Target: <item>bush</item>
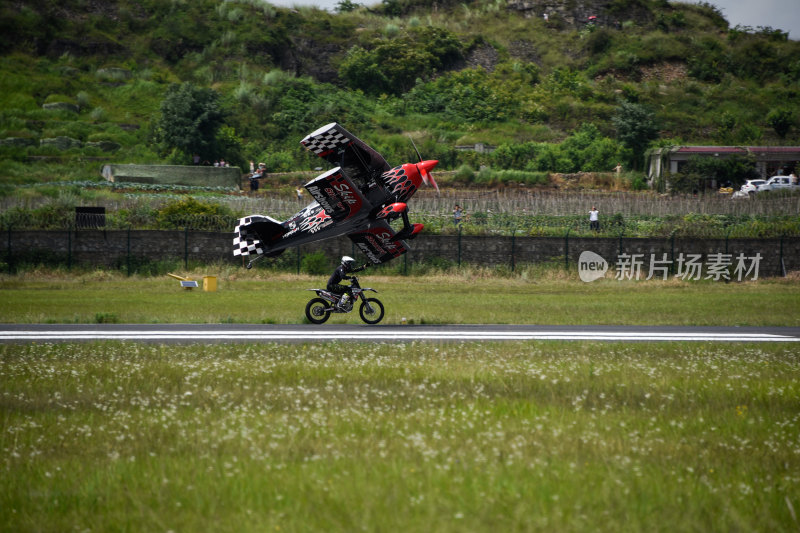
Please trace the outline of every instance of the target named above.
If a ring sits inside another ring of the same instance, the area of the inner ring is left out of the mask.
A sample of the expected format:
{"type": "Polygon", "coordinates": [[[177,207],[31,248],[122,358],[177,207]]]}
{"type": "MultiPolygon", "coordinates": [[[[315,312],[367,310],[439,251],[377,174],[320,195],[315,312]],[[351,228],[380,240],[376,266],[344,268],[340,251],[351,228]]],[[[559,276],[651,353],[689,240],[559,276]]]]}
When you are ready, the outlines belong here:
{"type": "Polygon", "coordinates": [[[322,275],[329,274],[332,270],[332,262],[323,251],[319,250],[302,256],[301,263],[301,270],[312,275],[322,275]]]}
{"type": "Polygon", "coordinates": [[[199,201],[191,197],[170,202],[157,211],[156,222],[159,229],[167,229],[188,228],[198,230],[229,230],[235,223],[235,217],[231,209],[226,206],[208,202],[199,201]]]}
{"type": "Polygon", "coordinates": [[[547,184],[548,182],[548,172],[537,172],[517,170],[502,170],[497,172],[498,182],[505,184],[516,183],[528,186],[547,184]]]}
{"type": "Polygon", "coordinates": [[[453,177],[453,182],[457,184],[467,185],[473,182],[475,178],[475,170],[471,165],[465,164],[459,167],[456,171],[453,177]]]}

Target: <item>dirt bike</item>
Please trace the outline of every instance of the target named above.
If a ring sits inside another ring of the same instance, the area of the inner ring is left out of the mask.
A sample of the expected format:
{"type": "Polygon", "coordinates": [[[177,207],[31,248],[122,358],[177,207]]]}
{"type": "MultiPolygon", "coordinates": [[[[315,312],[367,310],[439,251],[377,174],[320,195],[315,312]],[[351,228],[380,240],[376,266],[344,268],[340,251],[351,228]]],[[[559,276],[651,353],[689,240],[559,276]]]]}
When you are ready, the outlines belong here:
{"type": "Polygon", "coordinates": [[[324,289],[305,289],[316,292],[318,297],[310,300],[306,306],[305,313],[309,321],[315,324],[321,324],[327,321],[332,313],[348,313],[352,311],[357,300],[361,299],[359,310],[360,317],[365,323],[376,324],[381,321],[384,315],[384,305],[376,298],[367,298],[363,293],[367,291],[378,292],[373,288],[361,288],[357,278],[353,275],[351,286],[352,298],[348,297],[340,305],[340,300],[348,294],[341,295],[324,289]]]}

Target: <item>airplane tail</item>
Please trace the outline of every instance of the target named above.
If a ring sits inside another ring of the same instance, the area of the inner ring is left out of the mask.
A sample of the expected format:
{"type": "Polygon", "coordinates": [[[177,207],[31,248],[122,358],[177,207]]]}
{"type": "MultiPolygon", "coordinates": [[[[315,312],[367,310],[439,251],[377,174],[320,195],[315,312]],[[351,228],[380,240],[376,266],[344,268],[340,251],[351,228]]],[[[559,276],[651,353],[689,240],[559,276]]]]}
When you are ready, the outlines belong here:
{"type": "Polygon", "coordinates": [[[287,229],[279,222],[267,216],[252,215],[239,220],[234,230],[236,234],[233,240],[233,256],[248,256],[252,254],[274,256],[279,255],[283,249],[272,252],[270,250],[279,239],[286,233],[287,229]]]}

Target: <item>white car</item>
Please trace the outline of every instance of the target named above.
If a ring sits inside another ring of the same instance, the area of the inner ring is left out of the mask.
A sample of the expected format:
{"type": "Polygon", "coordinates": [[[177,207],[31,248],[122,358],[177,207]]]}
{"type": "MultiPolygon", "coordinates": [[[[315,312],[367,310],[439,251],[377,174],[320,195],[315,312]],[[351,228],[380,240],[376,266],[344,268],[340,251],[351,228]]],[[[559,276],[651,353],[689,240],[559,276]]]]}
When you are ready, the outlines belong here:
{"type": "Polygon", "coordinates": [[[753,193],[757,192],[759,186],[765,184],[767,180],[759,179],[755,179],[753,180],[748,180],[741,186],[740,191],[746,194],[753,193]]]}
{"type": "Polygon", "coordinates": [[[773,176],[766,181],[766,183],[762,184],[757,187],[758,192],[778,190],[785,189],[790,189],[797,186],[792,183],[792,178],[789,176],[773,176]]]}

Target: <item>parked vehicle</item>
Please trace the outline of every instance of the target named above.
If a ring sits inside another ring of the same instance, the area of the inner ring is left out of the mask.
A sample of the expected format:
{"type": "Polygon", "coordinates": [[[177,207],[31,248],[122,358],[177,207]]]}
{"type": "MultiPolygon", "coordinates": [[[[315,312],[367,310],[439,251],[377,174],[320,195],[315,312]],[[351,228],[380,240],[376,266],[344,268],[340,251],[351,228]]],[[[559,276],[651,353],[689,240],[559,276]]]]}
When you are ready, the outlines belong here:
{"type": "Polygon", "coordinates": [[[767,180],[759,179],[754,179],[752,180],[748,180],[741,186],[740,190],[742,193],[749,194],[757,192],[759,186],[765,184],[767,180]]]}
{"type": "Polygon", "coordinates": [[[777,175],[770,178],[765,183],[758,186],[757,189],[758,192],[769,191],[797,188],[799,187],[792,183],[792,176],[777,175]]]}
{"type": "Polygon", "coordinates": [[[381,321],[384,316],[384,306],[377,298],[367,298],[363,293],[367,291],[378,292],[373,288],[361,288],[357,279],[354,275],[351,285],[353,299],[340,304],[340,300],[345,295],[339,295],[324,289],[305,289],[316,292],[318,298],[311,299],[307,304],[305,312],[309,321],[315,324],[321,324],[328,320],[331,313],[348,313],[353,310],[354,305],[357,300],[362,300],[359,310],[360,317],[365,323],[376,324],[381,321]]]}

